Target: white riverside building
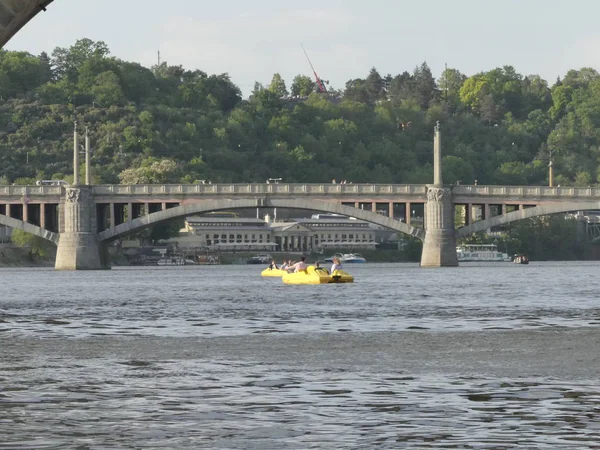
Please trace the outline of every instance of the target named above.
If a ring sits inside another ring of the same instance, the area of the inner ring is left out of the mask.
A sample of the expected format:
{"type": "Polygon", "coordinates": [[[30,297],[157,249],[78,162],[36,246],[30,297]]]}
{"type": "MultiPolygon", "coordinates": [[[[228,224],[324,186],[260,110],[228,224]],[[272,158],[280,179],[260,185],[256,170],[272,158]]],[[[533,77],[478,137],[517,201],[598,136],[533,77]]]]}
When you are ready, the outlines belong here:
{"type": "Polygon", "coordinates": [[[168,242],[176,245],[181,248],[204,248],[215,251],[278,251],[307,252],[330,248],[373,249],[377,247],[376,236],[380,228],[367,222],[340,216],[325,215],[328,218],[302,218],[271,222],[267,214],[264,219],[251,218],[196,216],[186,218],[185,228],[181,230],[178,238],[169,239],[168,242]]]}

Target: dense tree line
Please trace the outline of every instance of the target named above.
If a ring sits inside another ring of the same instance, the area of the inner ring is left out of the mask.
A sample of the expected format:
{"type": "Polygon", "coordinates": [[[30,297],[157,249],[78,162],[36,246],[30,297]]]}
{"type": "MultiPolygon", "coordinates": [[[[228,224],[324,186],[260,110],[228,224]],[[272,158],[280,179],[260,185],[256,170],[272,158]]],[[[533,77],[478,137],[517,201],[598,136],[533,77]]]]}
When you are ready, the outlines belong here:
{"type": "Polygon", "coordinates": [[[328,94],[317,93],[312,78],[299,74],[288,89],[284,80],[276,73],[269,84],[257,84],[247,101],[226,74],[214,75],[165,63],[149,68],[112,57],[105,43],[82,39],[69,48],[56,48],[52,53],[35,56],[25,52],[0,51],[0,183],[26,183],[39,178],[67,178],[71,171],[73,122],[89,128],[93,149],[92,162],[97,183],[193,182],[204,179],[216,182],[261,182],[270,177],[281,177],[287,182],[324,182],[334,178],[358,182],[426,183],[432,180],[432,128],[439,119],[444,130],[444,179],[446,183],[515,184],[546,185],[548,158],[553,157],[557,184],[586,186],[598,183],[600,148],[600,75],[593,69],[572,70],[551,86],[537,75],[522,76],[511,65],[468,76],[455,69],[446,69],[437,80],[425,62],[411,72],[383,76],[373,67],[365,78],[349,80],[343,90],[333,90],[328,94]]]}

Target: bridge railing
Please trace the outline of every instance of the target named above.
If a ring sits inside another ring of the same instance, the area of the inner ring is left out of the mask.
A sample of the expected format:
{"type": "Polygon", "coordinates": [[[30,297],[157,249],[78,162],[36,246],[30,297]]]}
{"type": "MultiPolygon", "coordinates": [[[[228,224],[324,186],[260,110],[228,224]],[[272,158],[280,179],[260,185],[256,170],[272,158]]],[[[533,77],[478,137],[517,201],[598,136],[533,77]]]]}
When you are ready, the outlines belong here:
{"type": "Polygon", "coordinates": [[[10,186],[0,186],[0,196],[24,196],[47,195],[56,195],[60,196],[64,193],[62,186],[48,186],[26,185],[12,185],[10,186]]]}
{"type": "Polygon", "coordinates": [[[280,184],[215,184],[181,185],[153,185],[149,184],[139,185],[98,185],[93,187],[94,194],[99,195],[180,195],[199,194],[216,195],[239,194],[247,194],[252,195],[259,194],[332,194],[336,195],[343,194],[357,194],[370,195],[389,194],[403,194],[426,195],[426,185],[361,184],[280,184]]]}
{"type": "Polygon", "coordinates": [[[536,197],[545,198],[558,197],[563,199],[574,198],[588,199],[600,197],[600,188],[590,187],[585,188],[581,187],[558,187],[536,186],[478,186],[455,186],[453,189],[453,194],[458,195],[480,196],[491,197],[495,196],[502,197],[536,197]]]}
{"type": "MultiPolygon", "coordinates": [[[[305,183],[272,184],[260,183],[236,183],[234,184],[174,184],[100,185],[93,186],[93,193],[99,195],[171,195],[202,194],[213,195],[242,194],[256,195],[267,194],[307,194],[338,195],[342,194],[367,195],[406,195],[425,196],[427,189],[426,185],[403,184],[361,184],[305,183]]],[[[593,199],[600,198],[600,187],[557,187],[535,186],[458,185],[453,187],[453,195],[493,197],[553,198],[568,199],[593,199]]],[[[0,186],[0,197],[45,196],[60,196],[64,194],[64,189],[60,186],[38,186],[34,185],[26,186],[0,186]]]]}

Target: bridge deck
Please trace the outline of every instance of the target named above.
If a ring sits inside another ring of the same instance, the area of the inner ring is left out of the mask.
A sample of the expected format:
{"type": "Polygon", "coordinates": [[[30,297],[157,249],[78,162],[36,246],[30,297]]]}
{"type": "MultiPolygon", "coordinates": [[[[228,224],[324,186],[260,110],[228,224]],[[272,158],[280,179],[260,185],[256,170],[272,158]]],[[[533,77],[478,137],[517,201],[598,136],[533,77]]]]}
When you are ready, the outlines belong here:
{"type": "MultiPolygon", "coordinates": [[[[329,198],[344,201],[425,202],[427,185],[384,184],[290,184],[239,183],[235,184],[178,184],[156,185],[97,185],[92,187],[96,203],[139,201],[161,201],[211,198],[277,196],[285,197],[298,196],[322,199],[329,198]]],[[[589,201],[600,200],[600,188],[525,186],[452,186],[454,204],[499,204],[514,203],[535,204],[570,201],[589,201]]],[[[0,186],[0,203],[59,203],[65,194],[61,186],[0,186]]]]}

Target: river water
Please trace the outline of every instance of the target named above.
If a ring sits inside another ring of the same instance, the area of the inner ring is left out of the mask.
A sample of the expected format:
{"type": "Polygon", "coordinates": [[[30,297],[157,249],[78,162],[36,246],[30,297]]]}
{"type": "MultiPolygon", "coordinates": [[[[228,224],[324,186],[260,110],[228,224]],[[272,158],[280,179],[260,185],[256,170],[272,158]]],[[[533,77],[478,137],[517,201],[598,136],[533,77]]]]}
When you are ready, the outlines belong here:
{"type": "Polygon", "coordinates": [[[285,286],[280,279],[260,278],[260,266],[217,266],[122,268],[98,272],[57,272],[46,269],[0,269],[0,449],[69,449],[174,448],[262,449],[357,448],[573,449],[600,448],[600,263],[532,263],[526,267],[503,262],[487,265],[465,264],[458,268],[422,269],[413,264],[368,264],[345,267],[356,277],[353,285],[285,286]]]}

